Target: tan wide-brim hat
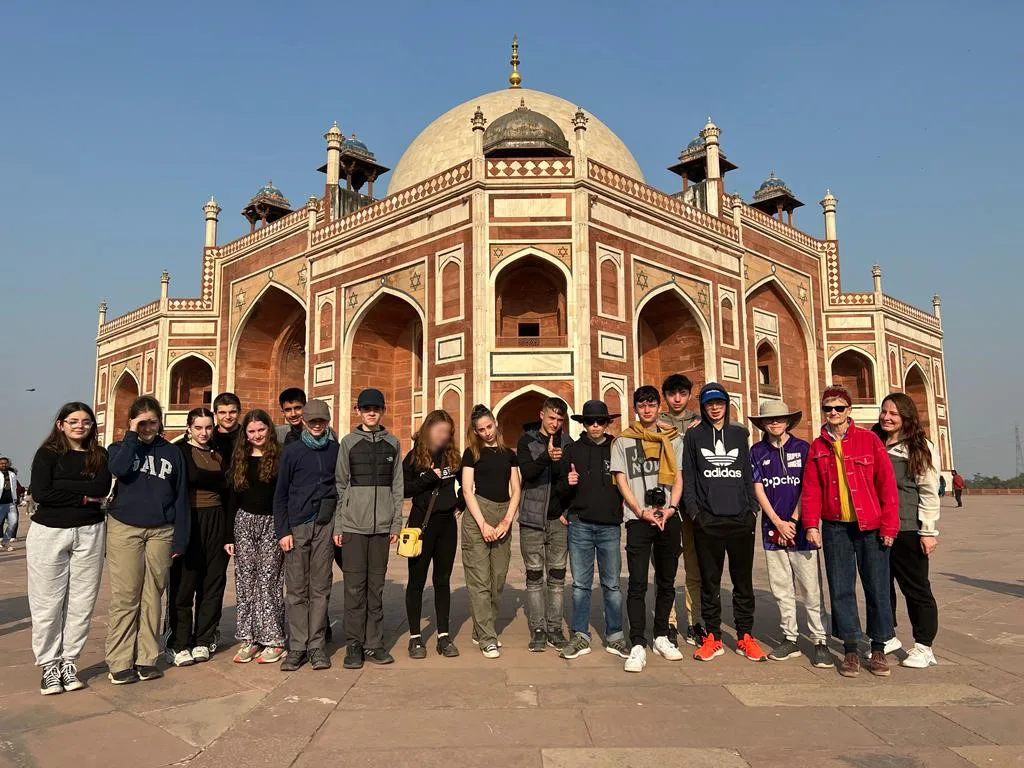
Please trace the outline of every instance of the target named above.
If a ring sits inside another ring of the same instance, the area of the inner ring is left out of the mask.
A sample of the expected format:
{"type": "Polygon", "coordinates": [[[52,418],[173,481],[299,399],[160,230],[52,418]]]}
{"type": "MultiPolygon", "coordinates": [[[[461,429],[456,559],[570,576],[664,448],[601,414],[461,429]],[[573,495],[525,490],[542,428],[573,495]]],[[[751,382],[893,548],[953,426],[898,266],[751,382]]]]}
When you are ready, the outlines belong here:
{"type": "Polygon", "coordinates": [[[760,407],[760,412],[758,416],[750,416],[749,419],[754,426],[761,431],[765,431],[764,423],[770,418],[777,418],[784,417],[788,419],[787,431],[793,429],[800,421],[802,417],[802,411],[792,411],[784,401],[769,400],[762,403],[760,407]]]}

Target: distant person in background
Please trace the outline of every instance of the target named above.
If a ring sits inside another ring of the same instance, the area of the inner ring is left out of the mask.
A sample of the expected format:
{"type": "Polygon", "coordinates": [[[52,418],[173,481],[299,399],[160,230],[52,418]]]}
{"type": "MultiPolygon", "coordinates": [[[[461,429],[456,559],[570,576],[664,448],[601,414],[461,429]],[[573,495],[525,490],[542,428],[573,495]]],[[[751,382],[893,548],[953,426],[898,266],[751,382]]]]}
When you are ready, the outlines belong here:
{"type": "Polygon", "coordinates": [[[954,469],[952,472],[952,476],[953,494],[957,504],[957,507],[963,507],[962,499],[962,495],[965,484],[963,477],[954,469]]]}
{"type": "Polygon", "coordinates": [[[2,480],[2,491],[0,491],[0,528],[3,528],[2,541],[3,550],[13,551],[18,527],[19,515],[18,506],[26,490],[18,482],[17,472],[10,465],[9,458],[0,456],[0,480],[2,480]]]}
{"type": "Polygon", "coordinates": [[[236,394],[229,392],[223,392],[216,397],[213,402],[213,411],[216,422],[216,429],[213,436],[212,443],[219,454],[227,460],[232,456],[236,439],[240,433],[239,422],[241,415],[241,402],[236,394]]]}
{"type": "Polygon", "coordinates": [[[915,403],[905,393],[892,393],[882,401],[878,423],[873,430],[885,444],[894,469],[899,495],[899,530],[890,552],[890,598],[894,628],[896,624],[896,584],[904,596],[912,627],[915,644],[901,666],[923,669],[938,664],[931,648],[938,629],[938,608],[929,582],[929,560],[937,545],[939,532],[936,527],[940,514],[938,494],[938,474],[939,458],[934,446],[926,439],[915,403]]]}
{"type": "Polygon", "coordinates": [[[938,493],[939,499],[944,498],[946,490],[946,483],[944,475],[939,475],[938,493]]]}
{"type": "Polygon", "coordinates": [[[106,527],[104,506],[111,487],[107,452],[99,443],[94,412],[86,403],[69,402],[60,409],[51,432],[35,455],[32,466],[32,487],[38,504],[27,538],[28,597],[32,622],[32,644],[37,666],[43,669],[40,691],[43,696],[79,690],[86,686],[78,679],[76,662],[86,641],[102,575],[106,527]]]}

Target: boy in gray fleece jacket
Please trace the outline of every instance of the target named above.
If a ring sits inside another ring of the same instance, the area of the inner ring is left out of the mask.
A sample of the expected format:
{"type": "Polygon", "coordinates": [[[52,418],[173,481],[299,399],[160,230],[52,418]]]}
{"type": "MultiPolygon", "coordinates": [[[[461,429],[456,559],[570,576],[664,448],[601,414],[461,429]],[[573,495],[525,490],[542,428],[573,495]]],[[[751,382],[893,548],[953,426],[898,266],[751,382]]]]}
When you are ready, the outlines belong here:
{"type": "Polygon", "coordinates": [[[395,542],[403,524],[402,509],[404,494],[404,482],[399,441],[380,424],[385,408],[384,395],[377,389],[366,389],[359,393],[356,406],[360,416],[360,425],[341,440],[336,467],[338,504],[334,520],[334,543],[342,548],[345,598],[344,624],[348,639],[344,668],[361,669],[364,659],[379,664],[388,664],[394,661],[383,644],[383,608],[382,599],[391,544],[395,542]]]}

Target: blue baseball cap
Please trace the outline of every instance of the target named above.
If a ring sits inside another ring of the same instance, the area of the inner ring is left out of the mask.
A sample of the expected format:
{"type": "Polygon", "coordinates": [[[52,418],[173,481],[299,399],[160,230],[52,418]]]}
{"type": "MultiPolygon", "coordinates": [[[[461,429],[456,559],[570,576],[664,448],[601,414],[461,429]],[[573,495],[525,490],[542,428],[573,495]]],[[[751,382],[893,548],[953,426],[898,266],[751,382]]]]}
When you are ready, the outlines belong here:
{"type": "Polygon", "coordinates": [[[722,390],[716,388],[710,389],[701,394],[700,401],[701,405],[704,405],[712,401],[719,400],[728,402],[729,399],[727,394],[722,390]]]}

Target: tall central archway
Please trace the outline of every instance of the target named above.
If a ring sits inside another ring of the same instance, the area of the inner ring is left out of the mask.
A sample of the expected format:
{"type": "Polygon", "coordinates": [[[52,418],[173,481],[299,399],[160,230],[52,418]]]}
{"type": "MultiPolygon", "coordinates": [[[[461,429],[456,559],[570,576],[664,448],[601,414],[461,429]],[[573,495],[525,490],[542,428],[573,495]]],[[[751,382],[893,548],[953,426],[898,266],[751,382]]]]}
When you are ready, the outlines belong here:
{"type": "Polygon", "coordinates": [[[262,408],[272,415],[278,411],[278,392],[288,387],[304,387],[306,367],[306,310],[291,294],[275,286],[269,286],[251,308],[238,335],[235,350],[233,380],[229,385],[241,400],[243,409],[262,408]]]}
{"type": "MultiPolygon", "coordinates": [[[[350,358],[351,394],[353,402],[361,389],[373,387],[383,392],[387,405],[386,426],[407,447],[418,425],[417,420],[418,402],[422,402],[425,381],[423,324],[420,315],[410,302],[390,293],[381,293],[356,321],[357,325],[352,335],[350,358]]],[[[350,414],[350,425],[355,426],[357,419],[350,404],[340,410],[350,414]]]]}
{"type": "Polygon", "coordinates": [[[667,376],[676,372],[684,374],[692,380],[696,391],[705,381],[706,361],[704,339],[700,322],[689,304],[674,290],[667,290],[653,297],[642,306],[637,322],[637,337],[639,361],[639,385],[649,384],[659,389],[667,376]]]}
{"type": "Polygon", "coordinates": [[[115,385],[114,394],[112,399],[113,405],[112,415],[107,420],[111,441],[117,441],[122,439],[128,425],[128,414],[130,406],[140,395],[140,388],[137,380],[128,369],[125,369],[115,385]]]}
{"type": "Polygon", "coordinates": [[[904,391],[914,402],[917,407],[921,426],[930,440],[935,441],[936,437],[931,432],[930,405],[930,399],[928,385],[921,368],[916,363],[911,365],[906,374],[904,382],[904,391]]]}

